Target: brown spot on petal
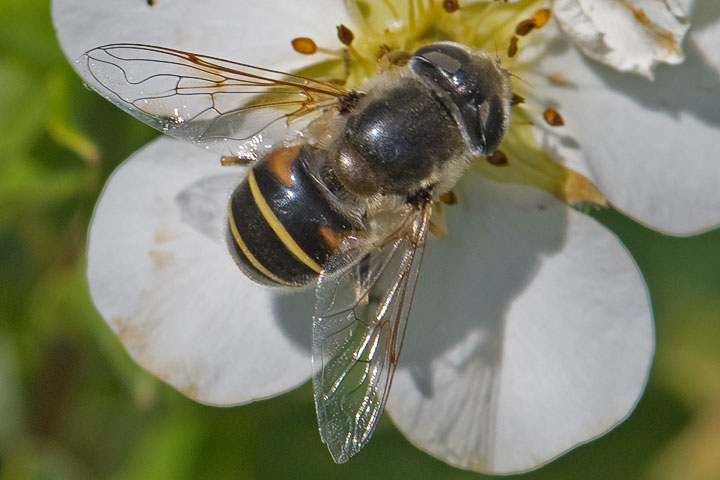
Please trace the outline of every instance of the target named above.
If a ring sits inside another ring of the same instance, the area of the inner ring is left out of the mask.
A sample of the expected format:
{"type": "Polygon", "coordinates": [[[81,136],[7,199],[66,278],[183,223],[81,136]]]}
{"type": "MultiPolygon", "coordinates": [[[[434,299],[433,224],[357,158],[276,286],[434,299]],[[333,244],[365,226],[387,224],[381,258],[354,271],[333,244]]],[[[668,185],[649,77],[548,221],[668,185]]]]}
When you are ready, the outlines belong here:
{"type": "Polygon", "coordinates": [[[560,126],[564,126],[564,120],[560,113],[556,110],[551,108],[547,108],[543,113],[543,117],[548,124],[554,127],[560,126]]]}
{"type": "Polygon", "coordinates": [[[547,8],[539,10],[533,14],[532,19],[535,23],[535,28],[539,29],[543,27],[549,21],[551,14],[551,10],[547,8]]]}
{"type": "Polygon", "coordinates": [[[199,391],[199,389],[197,385],[193,383],[191,383],[187,386],[182,387],[181,392],[188,397],[192,399],[196,399],[199,391]]]}
{"type": "Polygon", "coordinates": [[[513,36],[510,41],[510,44],[508,48],[508,56],[511,58],[515,56],[517,54],[518,50],[518,45],[519,37],[515,36],[513,36]]]}
{"type": "Polygon", "coordinates": [[[449,13],[452,13],[456,11],[460,8],[459,1],[457,0],[444,0],[443,5],[444,10],[449,13]]]}
{"type": "Polygon", "coordinates": [[[154,237],[154,244],[159,245],[170,242],[172,240],[178,237],[177,233],[166,230],[156,230],[154,237]]]}
{"type": "Polygon", "coordinates": [[[682,51],[676,42],[673,33],[653,22],[642,9],[634,7],[634,6],[626,1],[625,4],[632,12],[636,20],[648,29],[657,38],[659,43],[663,44],[667,49],[678,55],[682,55],[682,51]]]}
{"type": "Polygon", "coordinates": [[[315,42],[311,38],[305,37],[297,37],[291,41],[293,49],[297,52],[302,54],[309,55],[314,54],[317,50],[317,46],[315,42]]]}
{"type": "Polygon", "coordinates": [[[112,318],[109,322],[115,333],[115,334],[123,345],[136,345],[142,342],[142,334],[136,325],[131,321],[129,317],[122,316],[118,316],[112,318]]]}
{"type": "Polygon", "coordinates": [[[354,39],[354,34],[346,25],[340,24],[342,25],[337,26],[337,34],[340,41],[345,45],[349,46],[354,39]]]}
{"type": "Polygon", "coordinates": [[[511,102],[511,106],[514,106],[520,104],[525,103],[525,98],[518,94],[514,93],[512,95],[511,102]]]}
{"type": "Polygon", "coordinates": [[[149,254],[153,262],[154,270],[158,272],[168,268],[172,263],[174,259],[172,253],[165,251],[158,250],[152,249],[154,250],[150,250],[149,254]]]}
{"type": "Polygon", "coordinates": [[[509,160],[506,154],[500,150],[497,150],[491,154],[487,156],[487,160],[491,165],[496,166],[509,166],[509,160]]]}

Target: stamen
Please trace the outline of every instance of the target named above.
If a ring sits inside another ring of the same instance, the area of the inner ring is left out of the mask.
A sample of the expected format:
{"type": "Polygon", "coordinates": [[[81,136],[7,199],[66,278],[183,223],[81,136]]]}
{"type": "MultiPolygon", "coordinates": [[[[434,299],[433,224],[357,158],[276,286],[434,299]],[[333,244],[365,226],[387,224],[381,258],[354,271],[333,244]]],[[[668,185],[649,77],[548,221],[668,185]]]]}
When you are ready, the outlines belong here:
{"type": "Polygon", "coordinates": [[[444,0],[443,4],[443,8],[446,12],[451,13],[452,13],[456,11],[460,8],[459,1],[457,0],[444,0]]]}
{"type": "MultiPolygon", "coordinates": [[[[461,0],[350,0],[361,20],[353,23],[352,31],[346,24],[336,26],[340,50],[328,51],[335,60],[327,63],[332,72],[329,77],[336,78],[348,89],[355,89],[370,77],[405,64],[411,57],[410,53],[421,46],[441,40],[451,40],[483,51],[495,51],[512,78],[512,95],[513,117],[500,149],[473,162],[473,167],[487,177],[520,184],[533,185],[546,190],[562,200],[596,198],[584,192],[573,188],[571,194],[564,189],[564,180],[569,173],[540,150],[532,125],[542,126],[540,119],[555,128],[565,124],[556,104],[542,102],[535,93],[533,86],[522,78],[533,65],[533,61],[525,62],[519,49],[529,41],[545,42],[544,38],[524,37],[548,24],[552,17],[551,8],[552,0],[531,0],[513,3],[506,0],[497,0],[473,3],[461,0]],[[346,75],[342,75],[340,60],[344,63],[346,75]],[[549,104],[556,108],[546,108],[549,104]]],[[[322,45],[316,45],[309,39],[298,39],[305,43],[292,46],[301,53],[326,52],[322,45]]],[[[349,96],[341,100],[341,114],[352,112],[358,97],[349,96]]],[[[445,207],[458,201],[451,191],[437,199],[439,206],[445,207]]],[[[554,84],[567,84],[564,74],[545,75],[554,84]]],[[[435,207],[430,229],[439,221],[439,208],[435,207]]]]}
{"type": "Polygon", "coordinates": [[[547,108],[543,113],[543,117],[547,123],[551,126],[555,127],[564,125],[564,119],[557,110],[551,108],[547,108]]]}
{"type": "Polygon", "coordinates": [[[317,44],[311,38],[305,37],[297,37],[291,41],[292,46],[295,51],[302,54],[309,55],[316,53],[317,49],[317,44]]]}
{"type": "Polygon", "coordinates": [[[517,24],[515,31],[518,36],[525,36],[535,29],[542,28],[549,20],[551,13],[550,9],[544,8],[535,12],[531,18],[524,20],[517,24]]]}
{"type": "Polygon", "coordinates": [[[517,24],[515,31],[517,35],[521,36],[525,36],[531,32],[537,25],[536,20],[532,18],[521,21],[521,22],[517,24]]]}
{"type": "Polygon", "coordinates": [[[439,197],[439,200],[443,203],[450,206],[453,205],[457,204],[458,202],[456,194],[452,191],[448,191],[439,197]]]}
{"type": "Polygon", "coordinates": [[[552,83],[559,86],[565,86],[569,84],[569,81],[565,74],[561,72],[557,72],[547,76],[548,80],[552,83]]]}
{"type": "Polygon", "coordinates": [[[221,156],[221,166],[248,166],[253,164],[256,160],[251,157],[227,156],[221,156]]]}
{"type": "Polygon", "coordinates": [[[535,28],[539,29],[543,27],[549,21],[551,14],[551,10],[547,8],[544,8],[537,11],[533,14],[532,18],[535,22],[535,28]]]}
{"type": "Polygon", "coordinates": [[[341,24],[341,25],[337,26],[337,34],[340,41],[346,46],[350,46],[355,37],[354,33],[345,25],[341,24]]]}
{"type": "Polygon", "coordinates": [[[502,150],[497,150],[491,154],[487,156],[487,160],[491,165],[496,166],[509,166],[509,160],[507,156],[502,150]]]}
{"type": "Polygon", "coordinates": [[[517,54],[518,50],[518,45],[519,37],[515,36],[514,35],[511,39],[510,44],[508,48],[508,57],[512,58],[513,57],[517,54]]]}

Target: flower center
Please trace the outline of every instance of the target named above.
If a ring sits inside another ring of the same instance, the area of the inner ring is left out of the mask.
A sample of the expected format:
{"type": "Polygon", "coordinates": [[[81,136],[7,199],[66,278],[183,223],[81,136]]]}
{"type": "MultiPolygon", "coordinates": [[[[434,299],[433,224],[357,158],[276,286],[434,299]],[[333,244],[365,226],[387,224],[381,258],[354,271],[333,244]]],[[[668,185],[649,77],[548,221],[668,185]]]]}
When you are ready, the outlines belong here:
{"type": "MultiPolygon", "coordinates": [[[[541,96],[524,77],[530,77],[537,66],[538,55],[522,56],[523,49],[530,48],[536,50],[544,48],[544,36],[536,33],[550,21],[550,0],[525,0],[509,3],[505,1],[478,1],[464,5],[455,0],[352,0],[345,2],[354,24],[351,28],[344,25],[337,26],[338,37],[344,48],[335,50],[315,45],[311,38],[294,39],[293,48],[299,53],[310,54],[320,51],[330,54],[331,59],[304,69],[299,74],[333,80],[349,88],[356,88],[372,76],[407,62],[412,52],[425,45],[440,41],[451,41],[494,54],[500,59],[500,65],[512,74],[513,104],[510,125],[499,150],[474,164],[473,169],[485,177],[498,181],[532,186],[543,189],[571,204],[582,202],[605,204],[605,199],[584,176],[564,167],[542,152],[537,141],[534,126],[561,130],[564,123],[559,106],[541,104],[541,96]]],[[[561,75],[548,81],[561,81],[561,75]]]]}

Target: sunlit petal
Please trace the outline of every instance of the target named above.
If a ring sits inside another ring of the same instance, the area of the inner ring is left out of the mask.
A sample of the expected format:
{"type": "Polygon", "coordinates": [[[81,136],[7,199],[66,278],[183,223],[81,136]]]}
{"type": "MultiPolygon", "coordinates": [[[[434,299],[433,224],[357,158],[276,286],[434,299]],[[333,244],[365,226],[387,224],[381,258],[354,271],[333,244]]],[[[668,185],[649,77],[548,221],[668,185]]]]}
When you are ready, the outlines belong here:
{"type": "MultiPolygon", "coordinates": [[[[62,48],[70,61],[80,57],[85,51],[104,44],[120,42],[144,43],[190,51],[285,70],[295,69],[308,64],[308,57],[292,51],[291,40],[297,37],[311,37],[318,45],[336,49],[342,46],[336,36],[335,25],[349,22],[343,2],[334,0],[320,0],[295,4],[289,9],[287,3],[270,0],[207,0],[203,1],[183,0],[138,0],[120,4],[112,0],[53,0],[52,5],[53,19],[62,48]],[[318,28],[318,19],[322,19],[327,28],[318,28]]],[[[313,57],[313,61],[322,60],[322,53],[313,57]]]]}
{"type": "Polygon", "coordinates": [[[584,163],[586,172],[612,204],[642,223],[666,233],[692,234],[717,226],[720,221],[720,164],[717,160],[717,140],[720,134],[720,58],[716,53],[720,47],[720,4],[713,2],[699,2],[692,12],[693,27],[685,43],[686,61],[679,66],[659,66],[654,82],[620,73],[585,60],[577,50],[559,37],[553,41],[553,47],[538,66],[540,74],[529,78],[538,85],[549,76],[562,77],[566,82],[545,82],[535,90],[550,104],[557,105],[565,119],[565,126],[551,130],[541,143],[547,151],[572,165],[584,163]]]}
{"type": "Polygon", "coordinates": [[[629,71],[651,78],[653,68],[659,63],[678,64],[684,59],[681,44],[688,27],[682,11],[674,1],[661,2],[656,0],[632,0],[619,2],[615,0],[553,0],[553,14],[565,32],[582,50],[587,56],[621,71],[629,71]]]}
{"type": "Polygon", "coordinates": [[[617,237],[591,218],[572,210],[546,193],[526,187],[495,184],[475,177],[465,179],[458,192],[460,203],[448,212],[449,234],[444,240],[428,243],[404,350],[388,405],[393,420],[415,445],[454,465],[484,472],[504,473],[531,469],[610,429],[628,414],[644,389],[654,345],[652,318],[646,289],[637,267],[617,237]]]}
{"type": "Polygon", "coordinates": [[[126,161],[111,177],[96,208],[89,236],[88,278],[94,303],[133,358],[146,369],[192,398],[211,404],[236,404],[274,395],[299,385],[310,376],[309,346],[312,291],[284,295],[250,281],[234,264],[224,240],[225,213],[230,192],[240,178],[242,170],[220,166],[217,158],[191,146],[163,138],[152,143],[126,161]],[[292,309],[286,307],[289,302],[294,302],[292,309]]]}

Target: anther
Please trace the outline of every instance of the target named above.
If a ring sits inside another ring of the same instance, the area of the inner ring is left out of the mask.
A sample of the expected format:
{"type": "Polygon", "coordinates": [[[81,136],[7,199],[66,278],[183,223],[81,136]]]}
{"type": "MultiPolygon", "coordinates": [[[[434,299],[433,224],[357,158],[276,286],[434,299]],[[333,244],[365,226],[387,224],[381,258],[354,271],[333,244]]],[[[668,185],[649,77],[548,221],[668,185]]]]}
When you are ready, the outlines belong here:
{"type": "Polygon", "coordinates": [[[514,93],[512,95],[511,102],[511,106],[514,106],[520,104],[525,103],[525,98],[518,94],[514,93]]]}
{"type": "Polygon", "coordinates": [[[537,24],[536,20],[532,18],[521,21],[521,22],[516,25],[515,33],[520,36],[524,36],[528,34],[535,28],[536,28],[537,24]]]}
{"type": "Polygon", "coordinates": [[[551,74],[547,77],[550,82],[556,85],[561,86],[565,86],[569,84],[569,81],[565,74],[561,72],[557,72],[552,74],[551,74]]]}
{"type": "Polygon", "coordinates": [[[508,166],[509,162],[508,158],[506,154],[500,150],[497,150],[491,154],[487,156],[487,160],[491,165],[496,166],[508,166]]]}
{"type": "Polygon", "coordinates": [[[508,56],[511,58],[515,56],[517,54],[518,50],[518,45],[519,37],[515,36],[514,35],[511,39],[510,44],[508,48],[508,56]]]}
{"type": "Polygon", "coordinates": [[[451,206],[457,204],[458,202],[456,194],[452,191],[448,191],[440,196],[439,199],[442,203],[451,206]]]}
{"type": "Polygon", "coordinates": [[[337,26],[337,34],[339,39],[344,45],[349,46],[354,39],[354,35],[352,31],[345,25],[341,24],[342,25],[337,26]]]}
{"type": "Polygon", "coordinates": [[[315,42],[311,38],[305,37],[297,37],[291,41],[292,46],[295,51],[302,54],[309,55],[314,54],[317,50],[317,46],[315,42]]]}
{"type": "Polygon", "coordinates": [[[544,8],[537,11],[533,14],[532,19],[535,23],[535,28],[539,29],[543,27],[549,20],[551,15],[551,10],[547,8],[544,8]]]}
{"type": "Polygon", "coordinates": [[[559,126],[564,126],[564,120],[560,113],[556,109],[548,108],[544,111],[543,116],[545,120],[549,125],[554,127],[559,126]]]}
{"type": "Polygon", "coordinates": [[[452,13],[456,11],[460,8],[459,1],[457,0],[444,0],[443,5],[444,10],[449,13],[452,13]]]}

